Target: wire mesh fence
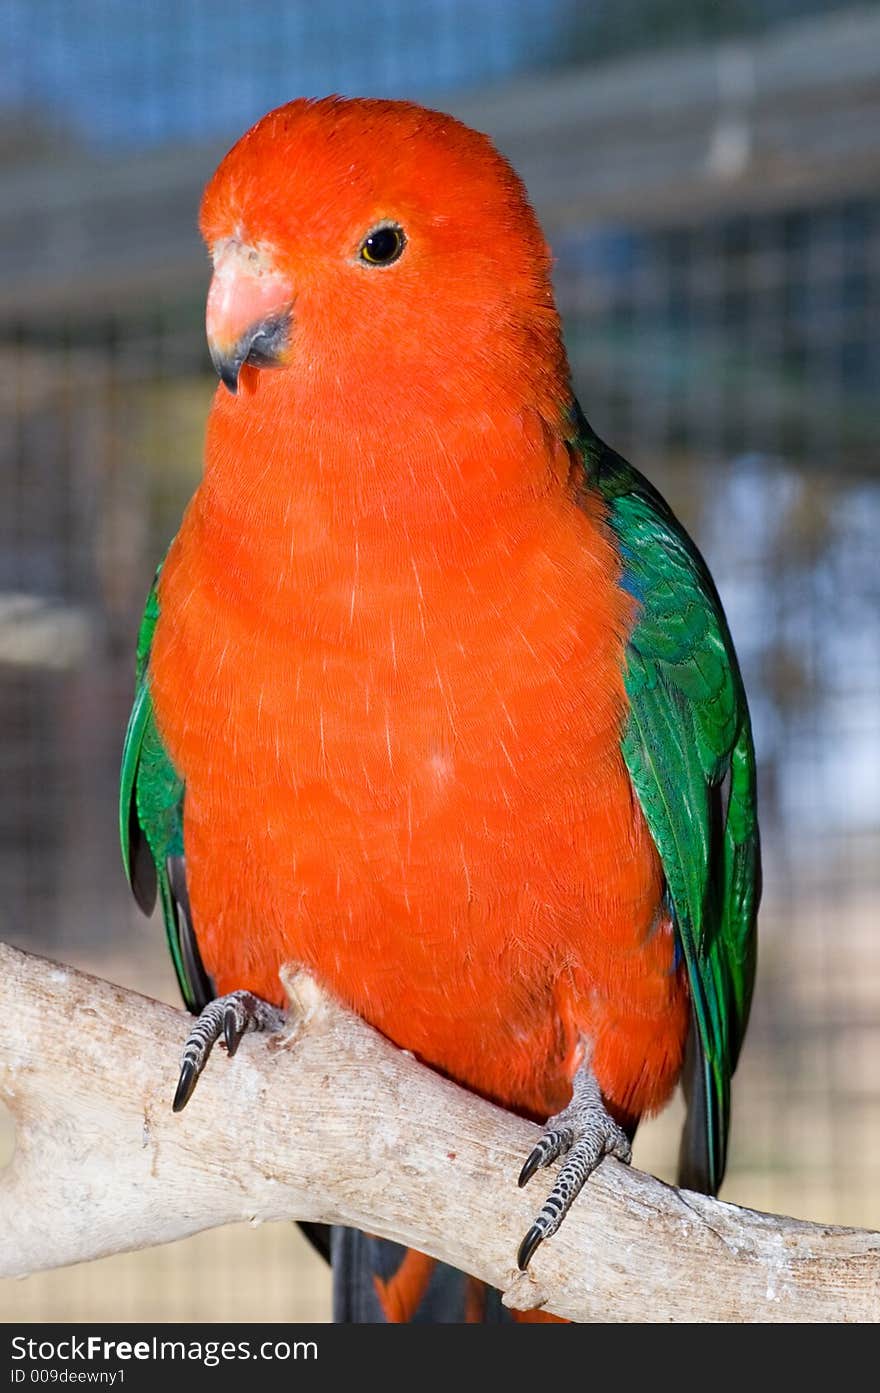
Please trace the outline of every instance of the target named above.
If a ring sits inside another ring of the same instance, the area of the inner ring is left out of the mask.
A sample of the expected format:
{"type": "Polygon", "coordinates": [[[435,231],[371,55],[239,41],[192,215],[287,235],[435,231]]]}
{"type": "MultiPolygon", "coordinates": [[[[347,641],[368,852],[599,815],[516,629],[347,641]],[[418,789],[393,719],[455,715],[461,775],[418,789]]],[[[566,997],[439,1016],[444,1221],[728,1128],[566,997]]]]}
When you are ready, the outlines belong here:
{"type": "MultiPolygon", "coordinates": [[[[880,159],[837,191],[803,177],[770,207],[725,185],[723,208],[704,198],[671,213],[633,187],[627,213],[571,213],[565,187],[542,187],[541,209],[557,258],[557,287],[579,396],[594,427],[661,487],[704,549],[727,608],[755,715],[767,878],[756,1008],[736,1086],[733,1146],[726,1196],[749,1205],[832,1221],[880,1225],[880,1092],[875,1065],[880,1047],[880,603],[877,390],[880,385],[880,159]]],[[[118,862],[114,808],[120,746],[131,694],[133,639],[147,586],[199,474],[204,421],[213,388],[202,332],[204,268],[175,277],[170,254],[167,281],[153,275],[115,295],[16,298],[0,326],[0,936],[89,967],[146,993],[176,999],[160,929],[137,918],[118,862]]],[[[10,1318],[319,1318],[327,1312],[327,1277],[288,1225],[230,1232],[0,1288],[0,1312],[10,1318]]],[[[537,7],[514,4],[519,22],[482,53],[456,5],[424,6],[468,54],[444,66],[436,32],[422,33],[423,67],[406,67],[409,40],[360,54],[349,73],[366,90],[462,83],[539,67],[548,110],[573,8],[561,5],[542,49],[528,51],[537,7]]],[[[297,7],[258,6],[253,24],[266,45],[284,21],[287,46],[251,58],[241,106],[226,112],[225,136],[293,89],[273,87],[281,62],[308,27],[330,77],[351,47],[349,7],[335,4],[336,36],[297,7]]],[[[148,64],[151,117],[126,125],[130,144],[214,135],[190,119],[166,70],[203,43],[194,5],[170,52],[157,30],[148,64]]],[[[80,95],[81,130],[102,133],[142,91],[128,89],[128,46],[103,29],[92,96],[80,95]]],[[[676,1108],[641,1134],[636,1159],[663,1175],[672,1174],[676,1108]]],[[[63,77],[76,46],[64,5],[47,6],[53,45],[38,61],[63,77]]],[[[82,233],[90,267],[118,257],[127,229],[103,217],[82,233]]],[[[45,224],[72,160],[32,155],[45,189],[45,224]]],[[[29,42],[31,18],[15,6],[6,45],[29,42]]],[[[19,63],[19,97],[40,87],[33,70],[19,63]]],[[[19,223],[0,298],[25,243],[19,223]]],[[[477,21],[502,24],[500,7],[475,6],[477,21]]],[[[40,223],[40,184],[35,185],[32,216],[40,223]]],[[[195,223],[197,185],[186,218],[195,223]]]]}

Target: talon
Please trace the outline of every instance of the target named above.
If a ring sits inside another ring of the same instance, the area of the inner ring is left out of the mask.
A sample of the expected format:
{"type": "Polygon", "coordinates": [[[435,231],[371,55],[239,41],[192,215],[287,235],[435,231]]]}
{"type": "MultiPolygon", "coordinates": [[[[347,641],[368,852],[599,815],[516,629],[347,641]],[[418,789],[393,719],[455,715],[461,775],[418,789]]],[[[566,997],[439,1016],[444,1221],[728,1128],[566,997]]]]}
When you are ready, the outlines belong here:
{"type": "Polygon", "coordinates": [[[284,1020],[284,1012],[249,992],[242,990],[213,1000],[201,1013],[191,1030],[182,1053],[180,1075],[172,1106],[174,1112],[180,1112],[187,1104],[216,1042],[222,1034],[230,1057],[236,1053],[242,1036],[247,1030],[262,1031],[279,1029],[284,1020]]]}
{"type": "Polygon", "coordinates": [[[538,1143],[530,1154],[522,1168],[518,1180],[518,1184],[519,1188],[523,1188],[533,1176],[542,1163],[543,1151],[542,1146],[538,1143]]]}
{"type": "Polygon", "coordinates": [[[572,1135],[569,1131],[548,1131],[535,1146],[526,1161],[520,1173],[518,1184],[520,1188],[524,1187],[539,1168],[547,1166],[571,1145],[572,1135]]]}
{"type": "Polygon", "coordinates": [[[571,1102],[564,1111],[549,1119],[545,1133],[530,1153],[519,1176],[519,1186],[524,1187],[540,1167],[546,1166],[561,1156],[565,1156],[553,1186],[534,1223],[525,1236],[518,1250],[517,1261],[520,1271],[525,1271],[538,1246],[557,1231],[585,1182],[606,1155],[610,1154],[627,1163],[631,1157],[630,1143],[624,1131],[607,1111],[598,1085],[588,1066],[582,1066],[574,1076],[571,1102]]]}
{"type": "Polygon", "coordinates": [[[520,1271],[525,1272],[534,1253],[543,1240],[544,1234],[536,1222],[529,1230],[522,1241],[517,1254],[517,1264],[520,1271]]]}
{"type": "Polygon", "coordinates": [[[191,1097],[198,1078],[198,1072],[192,1060],[186,1058],[182,1064],[179,1078],[172,1106],[173,1112],[178,1113],[183,1110],[191,1097]]]}
{"type": "Polygon", "coordinates": [[[240,1020],[238,1013],[234,1004],[230,1003],[226,1007],[223,1019],[223,1029],[224,1039],[228,1054],[231,1057],[235,1055],[242,1037],[245,1032],[247,1020],[240,1020]]]}

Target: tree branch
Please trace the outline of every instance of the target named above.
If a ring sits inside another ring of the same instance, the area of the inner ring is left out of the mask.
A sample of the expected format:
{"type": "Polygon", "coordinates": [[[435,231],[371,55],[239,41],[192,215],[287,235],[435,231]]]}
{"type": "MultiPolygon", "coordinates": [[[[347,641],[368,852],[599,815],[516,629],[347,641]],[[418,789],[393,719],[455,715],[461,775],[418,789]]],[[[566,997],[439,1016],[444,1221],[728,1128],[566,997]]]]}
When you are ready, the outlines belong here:
{"type": "Polygon", "coordinates": [[[179,1050],[188,1028],[184,1013],[0,944],[0,1095],[15,1116],[18,1143],[12,1162],[0,1175],[0,1275],[17,1275],[166,1242],[212,1227],[243,1220],[303,1219],[356,1226],[427,1252],[508,1292],[510,1305],[538,1305],[575,1320],[875,1320],[880,1318],[880,1235],[763,1215],[675,1189],[608,1159],[591,1179],[558,1235],[538,1250],[529,1278],[516,1278],[514,1254],[544,1195],[540,1182],[518,1192],[515,1177],[537,1134],[535,1127],[472,1096],[424,1067],[324,996],[304,973],[290,980],[298,1021],[283,1044],[248,1035],[233,1062],[216,1050],[185,1113],[171,1113],[179,1050]]]}

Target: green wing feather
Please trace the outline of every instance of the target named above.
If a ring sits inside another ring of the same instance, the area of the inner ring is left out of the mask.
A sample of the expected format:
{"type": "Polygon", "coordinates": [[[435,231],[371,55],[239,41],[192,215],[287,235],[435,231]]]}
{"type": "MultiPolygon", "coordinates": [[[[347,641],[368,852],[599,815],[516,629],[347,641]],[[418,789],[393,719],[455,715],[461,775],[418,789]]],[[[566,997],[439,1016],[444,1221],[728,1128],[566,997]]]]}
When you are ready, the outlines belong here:
{"type": "Polygon", "coordinates": [[[630,705],[622,746],[624,760],[662,862],[678,940],[688,971],[694,1022],[690,1051],[689,1114],[680,1161],[681,1183],[716,1194],[724,1174],[730,1114],[730,1084],[748,1019],[756,962],[756,919],[760,893],[760,859],[754,754],[748,709],[737,660],[719,597],[702,557],[663,499],[641,475],[599,440],[578,412],[575,443],[583,457],[587,483],[604,497],[623,563],[623,583],[639,603],[638,617],[629,639],[625,683],[630,705]]]}
{"type": "Polygon", "coordinates": [[[184,1001],[189,1009],[197,1012],[215,995],[200,959],[190,919],[185,874],[183,835],[184,786],[165,750],[155,722],[148,677],[149,656],[159,612],[158,570],[148,598],[139,632],[137,648],[135,698],[124,741],[120,782],[119,825],[123,860],[134,897],[147,915],[151,913],[159,897],[170,951],[184,1001]]]}

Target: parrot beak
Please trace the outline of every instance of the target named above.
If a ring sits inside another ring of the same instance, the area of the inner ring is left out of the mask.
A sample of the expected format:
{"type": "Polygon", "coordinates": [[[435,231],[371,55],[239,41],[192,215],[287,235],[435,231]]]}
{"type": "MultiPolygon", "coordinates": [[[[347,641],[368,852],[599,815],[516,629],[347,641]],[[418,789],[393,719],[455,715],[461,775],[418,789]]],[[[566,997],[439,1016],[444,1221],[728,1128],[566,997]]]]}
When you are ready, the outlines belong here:
{"type": "Polygon", "coordinates": [[[286,278],[276,270],[265,252],[231,238],[215,245],[213,252],[214,272],[207,299],[206,330],[211,360],[222,382],[234,396],[237,392],[242,366],[269,367],[281,365],[288,342],[292,313],[293,290],[286,278]]]}

